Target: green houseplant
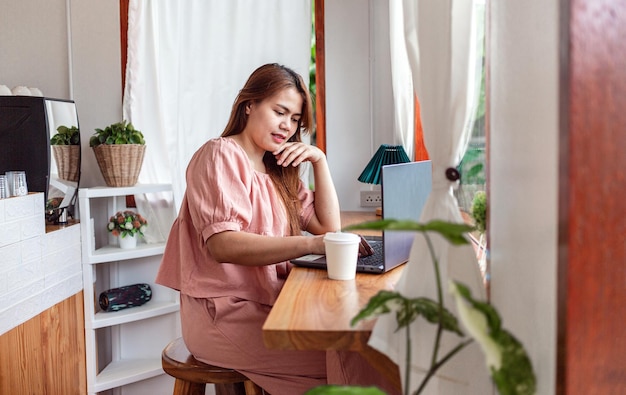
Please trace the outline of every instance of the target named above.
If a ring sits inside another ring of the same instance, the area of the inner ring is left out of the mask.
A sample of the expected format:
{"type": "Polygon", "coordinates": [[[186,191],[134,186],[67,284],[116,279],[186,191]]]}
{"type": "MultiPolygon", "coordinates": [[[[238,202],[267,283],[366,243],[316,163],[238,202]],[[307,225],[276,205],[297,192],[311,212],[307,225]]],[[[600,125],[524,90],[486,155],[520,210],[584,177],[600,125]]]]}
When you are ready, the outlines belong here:
{"type": "Polygon", "coordinates": [[[471,215],[475,222],[476,229],[480,234],[484,234],[486,230],[487,197],[485,191],[477,191],[474,196],[472,203],[471,210],[471,215]]]}
{"type": "Polygon", "coordinates": [[[145,141],[142,132],[134,127],[131,123],[124,120],[110,125],[103,129],[95,128],[95,133],[90,139],[90,146],[93,150],[97,160],[100,169],[108,186],[115,187],[133,186],[137,183],[137,179],[142,165],[145,152],[145,141]]]}
{"type": "MultiPolygon", "coordinates": [[[[397,331],[404,329],[407,346],[406,374],[404,385],[404,394],[420,395],[438,369],[473,341],[477,342],[485,355],[486,364],[492,379],[500,395],[533,395],[536,390],[536,380],[531,362],[523,346],[510,332],[503,328],[500,316],[494,307],[488,303],[473,299],[469,289],[461,282],[449,281],[448,288],[454,299],[462,323],[471,337],[467,338],[462,330],[457,318],[443,303],[443,282],[440,274],[439,263],[430,238],[430,233],[437,233],[454,245],[469,244],[465,234],[475,229],[471,226],[436,220],[423,224],[412,221],[382,220],[358,224],[343,230],[373,229],[391,231],[396,230],[420,232],[425,237],[434,270],[437,289],[437,301],[426,297],[410,298],[405,297],[398,292],[388,291],[381,291],[371,299],[352,321],[353,325],[362,320],[385,314],[395,314],[397,325],[397,331]],[[437,326],[437,330],[432,351],[431,364],[423,380],[414,392],[409,392],[409,368],[411,364],[411,341],[410,324],[420,317],[437,326]],[[459,336],[459,344],[444,355],[439,355],[441,336],[445,330],[459,336]]],[[[349,395],[375,394],[372,389],[352,386],[336,386],[328,385],[311,389],[306,395],[336,394],[349,395]]]]}
{"type": "Polygon", "coordinates": [[[80,130],[75,126],[66,127],[62,125],[57,128],[57,133],[50,138],[50,142],[58,171],[59,178],[73,182],[78,182],[80,170],[80,130]]]}
{"type": "Polygon", "coordinates": [[[476,230],[479,234],[478,245],[479,250],[477,258],[482,271],[487,274],[487,253],[488,253],[486,232],[487,230],[487,195],[485,191],[477,191],[474,195],[470,211],[471,216],[473,219],[476,230]]]}
{"type": "Polygon", "coordinates": [[[120,121],[122,122],[115,123],[108,126],[103,129],[96,128],[95,133],[90,139],[90,146],[95,147],[101,145],[117,145],[130,144],[145,145],[145,141],[142,132],[138,130],[129,122],[125,121],[120,121]]]}
{"type": "Polygon", "coordinates": [[[80,145],[80,130],[75,126],[69,127],[62,125],[57,128],[57,133],[51,137],[50,142],[51,145],[61,145],[59,146],[68,145],[80,145]]]}

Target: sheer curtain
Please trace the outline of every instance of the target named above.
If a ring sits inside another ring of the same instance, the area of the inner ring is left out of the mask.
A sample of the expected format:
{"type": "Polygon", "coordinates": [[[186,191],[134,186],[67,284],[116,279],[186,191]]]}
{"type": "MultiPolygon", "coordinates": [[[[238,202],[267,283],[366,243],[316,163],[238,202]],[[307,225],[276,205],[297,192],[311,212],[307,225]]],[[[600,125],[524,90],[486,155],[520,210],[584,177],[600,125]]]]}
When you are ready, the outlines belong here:
{"type": "MultiPolygon", "coordinates": [[[[447,179],[446,170],[456,168],[465,152],[471,131],[472,116],[478,92],[475,47],[473,41],[473,0],[390,0],[390,7],[400,7],[403,12],[392,11],[390,15],[401,15],[403,19],[390,24],[404,26],[404,38],[415,90],[420,102],[425,143],[433,165],[433,190],[420,217],[423,222],[435,219],[463,222],[453,190],[457,182],[447,179]]],[[[425,394],[490,394],[489,376],[482,353],[474,342],[444,365],[426,387],[425,394]]],[[[476,298],[485,299],[485,293],[475,254],[471,246],[453,247],[440,237],[432,236],[435,251],[439,261],[447,308],[456,311],[447,290],[447,278],[455,279],[468,285],[476,298]]],[[[423,235],[417,235],[413,244],[409,260],[396,290],[409,297],[427,296],[436,300],[435,277],[432,263],[423,235]]],[[[416,390],[430,364],[436,328],[419,318],[411,326],[412,346],[412,358],[410,390],[416,390]]],[[[401,368],[402,379],[405,374],[406,340],[404,331],[395,332],[396,326],[395,317],[391,314],[379,317],[369,344],[392,358],[401,368]]],[[[445,333],[439,355],[443,355],[457,344],[460,337],[445,333]]]]}
{"type": "MultiPolygon", "coordinates": [[[[174,212],[180,207],[185,187],[185,169],[192,155],[206,140],[220,135],[227,121],[233,101],[250,73],[262,64],[276,62],[289,66],[306,78],[309,69],[311,30],[311,0],[286,1],[282,0],[232,0],[226,1],[210,0],[160,1],[131,0],[129,6],[128,56],[123,108],[124,117],[144,133],[147,147],[139,183],[172,183],[174,212]]],[[[165,239],[171,223],[171,215],[167,215],[167,197],[150,197],[151,205],[143,197],[136,197],[139,210],[161,226],[149,226],[148,242],[165,239]]]]}
{"type": "Polygon", "coordinates": [[[402,5],[400,1],[390,0],[389,5],[390,33],[391,72],[392,80],[392,86],[394,105],[394,142],[397,141],[403,146],[409,158],[414,160],[415,156],[415,136],[414,113],[414,92],[410,66],[407,53],[406,47],[404,43],[404,23],[402,19],[402,5]]]}

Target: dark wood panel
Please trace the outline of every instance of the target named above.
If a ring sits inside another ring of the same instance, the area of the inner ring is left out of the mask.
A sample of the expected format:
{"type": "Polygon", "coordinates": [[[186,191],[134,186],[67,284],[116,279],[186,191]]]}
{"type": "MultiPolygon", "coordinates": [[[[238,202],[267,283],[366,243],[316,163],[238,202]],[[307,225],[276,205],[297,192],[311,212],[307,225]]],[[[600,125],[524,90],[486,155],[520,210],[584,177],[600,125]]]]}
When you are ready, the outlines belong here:
{"type": "Polygon", "coordinates": [[[324,19],[325,15],[324,8],[324,0],[315,0],[315,26],[316,48],[316,137],[316,146],[326,153],[326,120],[325,113],[326,109],[325,90],[325,36],[324,19]]]}
{"type": "Polygon", "coordinates": [[[120,38],[121,60],[121,68],[122,94],[124,93],[125,85],[125,79],[127,59],[128,35],[128,20],[129,0],[119,0],[120,16],[120,38]]]}
{"type": "Polygon", "coordinates": [[[626,208],[624,201],[626,188],[626,2],[611,0],[575,0],[562,3],[565,26],[562,36],[562,111],[560,187],[559,284],[559,348],[557,372],[557,392],[561,394],[626,394],[626,243],[626,208]]]}

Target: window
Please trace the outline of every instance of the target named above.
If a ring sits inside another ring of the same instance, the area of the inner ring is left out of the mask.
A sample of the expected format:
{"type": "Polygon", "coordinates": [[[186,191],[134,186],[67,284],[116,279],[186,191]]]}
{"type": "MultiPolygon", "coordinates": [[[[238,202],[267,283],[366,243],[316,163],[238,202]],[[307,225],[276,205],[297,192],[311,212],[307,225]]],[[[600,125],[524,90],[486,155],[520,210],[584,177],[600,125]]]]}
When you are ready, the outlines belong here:
{"type": "Polygon", "coordinates": [[[458,169],[461,176],[460,184],[455,193],[460,207],[466,213],[470,212],[475,193],[479,191],[485,191],[486,187],[486,123],[485,78],[486,74],[485,67],[485,0],[473,2],[477,10],[476,15],[476,38],[477,42],[476,49],[479,53],[480,68],[481,72],[480,85],[480,90],[474,120],[472,133],[467,150],[459,165],[458,169]]]}

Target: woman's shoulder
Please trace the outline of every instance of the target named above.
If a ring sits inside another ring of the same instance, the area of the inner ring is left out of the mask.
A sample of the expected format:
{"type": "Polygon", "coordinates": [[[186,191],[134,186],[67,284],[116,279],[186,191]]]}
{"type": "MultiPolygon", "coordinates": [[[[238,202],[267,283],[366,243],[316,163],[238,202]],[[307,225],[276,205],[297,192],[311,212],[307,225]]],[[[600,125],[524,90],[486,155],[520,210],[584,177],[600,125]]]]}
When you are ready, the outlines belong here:
{"type": "Polygon", "coordinates": [[[188,168],[194,172],[203,169],[210,169],[213,174],[216,171],[229,173],[236,172],[241,178],[245,174],[249,174],[254,173],[245,152],[234,139],[227,137],[218,137],[206,141],[195,153],[190,161],[188,168]]]}
{"type": "Polygon", "coordinates": [[[226,137],[216,137],[206,141],[203,147],[206,147],[207,149],[228,150],[237,150],[238,145],[232,138],[226,137]]]}
{"type": "Polygon", "coordinates": [[[232,138],[226,137],[218,137],[206,141],[198,151],[197,154],[203,155],[208,155],[214,158],[216,157],[223,156],[232,159],[240,158],[245,159],[244,153],[237,143],[232,138]]]}

